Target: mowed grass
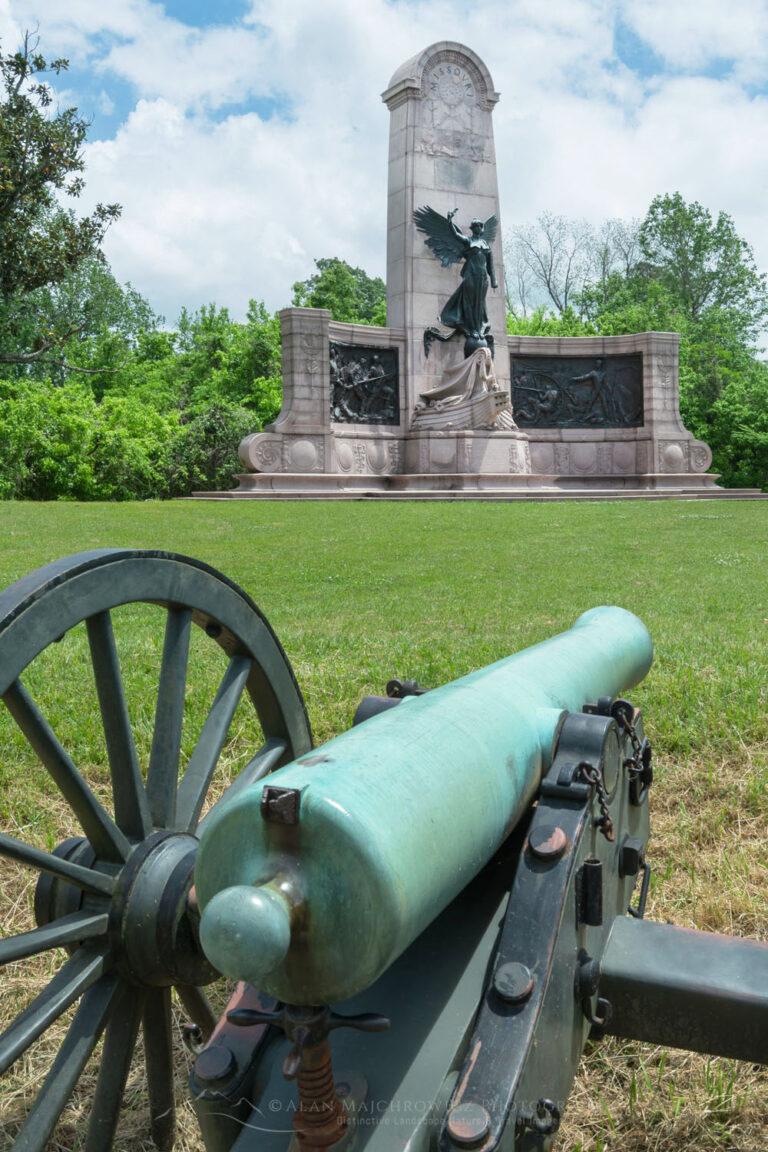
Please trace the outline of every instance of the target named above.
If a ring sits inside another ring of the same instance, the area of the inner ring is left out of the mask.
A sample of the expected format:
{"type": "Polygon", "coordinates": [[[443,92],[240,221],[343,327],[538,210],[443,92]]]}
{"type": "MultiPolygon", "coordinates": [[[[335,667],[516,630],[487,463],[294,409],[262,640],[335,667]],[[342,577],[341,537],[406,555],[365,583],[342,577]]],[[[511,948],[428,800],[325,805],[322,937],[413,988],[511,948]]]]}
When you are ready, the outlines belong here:
{"type": "MultiPolygon", "coordinates": [[[[618,604],[639,614],[654,637],[656,656],[649,678],[630,695],[642,708],[656,754],[650,857],[655,870],[648,915],[686,925],[768,939],[768,579],[768,503],[670,502],[653,503],[499,504],[148,503],[141,505],[0,505],[0,587],[60,555],[100,547],[164,548],[201,558],[241,584],[266,614],[286,650],[304,693],[317,743],[347,728],[359,699],[397,674],[434,687],[570,627],[580,613],[598,604],[618,604]]],[[[570,1150],[730,1149],[757,1152],[768,1146],[768,1074],[750,1066],[608,1041],[587,1055],[557,1147],[570,1150]]],[[[83,638],[75,633],[53,647],[25,679],[59,735],[101,796],[108,797],[103,741],[83,638]]],[[[66,809],[6,717],[0,715],[0,828],[49,847],[73,831],[66,809]]],[[[114,614],[140,756],[149,748],[162,634],[161,612],[150,607],[114,614]]],[[[191,750],[222,669],[204,636],[196,644],[185,722],[185,749],[191,750]]],[[[27,1098],[45,1070],[45,1039],[22,1061],[17,1080],[0,1082],[7,1117],[0,1148],[10,1146],[27,1098]]],[[[0,873],[0,913],[19,930],[30,925],[31,878],[5,865],[0,873]]],[[[258,724],[244,704],[235,719],[218,786],[234,774],[260,740],[258,724]]],[[[43,961],[7,970],[3,1004],[8,1019],[49,973],[43,961]]],[[[141,1068],[129,1083],[129,1118],[118,1147],[148,1149],[141,1068]]],[[[55,1147],[77,1148],[88,1099],[83,1094],[60,1129],[55,1147]]],[[[193,1119],[182,1113],[181,1149],[202,1149],[193,1119]]],[[[179,1057],[180,1103],[184,1097],[185,1062],[179,1057]]]]}

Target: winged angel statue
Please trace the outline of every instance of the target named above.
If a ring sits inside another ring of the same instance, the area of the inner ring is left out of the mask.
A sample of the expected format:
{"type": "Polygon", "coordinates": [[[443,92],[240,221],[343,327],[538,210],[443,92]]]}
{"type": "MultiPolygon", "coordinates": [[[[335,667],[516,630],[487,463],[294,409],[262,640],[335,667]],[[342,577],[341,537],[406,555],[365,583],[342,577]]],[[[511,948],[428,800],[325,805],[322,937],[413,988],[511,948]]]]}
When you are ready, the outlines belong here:
{"type": "MultiPolygon", "coordinates": [[[[465,261],[461,273],[461,282],[440,313],[439,319],[444,326],[463,332],[465,336],[464,355],[468,358],[477,348],[488,347],[494,349],[486,307],[486,299],[489,279],[493,288],[497,288],[491,245],[499,224],[494,214],[485,222],[475,218],[470,225],[471,235],[467,236],[452,222],[458,208],[443,216],[428,205],[414,210],[413,218],[417,229],[426,234],[426,244],[446,268],[460,260],[465,261]]],[[[424,340],[427,355],[432,338],[448,340],[449,336],[441,336],[436,329],[426,329],[424,340]]]]}

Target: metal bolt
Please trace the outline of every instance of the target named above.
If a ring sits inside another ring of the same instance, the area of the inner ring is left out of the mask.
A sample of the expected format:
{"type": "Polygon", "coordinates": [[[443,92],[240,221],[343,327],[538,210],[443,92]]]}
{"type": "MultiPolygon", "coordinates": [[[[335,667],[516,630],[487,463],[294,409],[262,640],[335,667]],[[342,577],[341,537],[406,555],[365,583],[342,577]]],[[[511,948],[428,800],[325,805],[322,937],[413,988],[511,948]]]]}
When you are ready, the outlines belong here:
{"type": "Polygon", "coordinates": [[[530,832],[528,843],[531,853],[538,858],[544,860],[554,860],[561,857],[567,846],[567,837],[562,828],[556,825],[544,825],[530,832]]]}
{"type": "Polygon", "coordinates": [[[643,862],[643,844],[640,839],[632,837],[626,837],[621,847],[619,861],[619,873],[621,877],[633,876],[637,875],[643,862]]]}
{"type": "Polygon", "coordinates": [[[230,1048],[224,1045],[214,1045],[203,1050],[197,1058],[194,1068],[195,1077],[201,1081],[214,1082],[222,1080],[230,1074],[235,1064],[235,1058],[230,1048]]]}
{"type": "Polygon", "coordinates": [[[221,625],[212,621],[210,621],[205,627],[206,634],[211,638],[216,639],[221,635],[222,631],[221,625]]]}
{"type": "Polygon", "coordinates": [[[478,1143],[488,1134],[491,1126],[491,1118],[484,1106],[471,1102],[459,1104],[452,1108],[447,1119],[447,1128],[448,1134],[453,1141],[463,1147],[468,1147],[478,1143]]]}
{"type": "Polygon", "coordinates": [[[507,1003],[514,1004],[521,1003],[528,999],[534,987],[534,981],[530,971],[526,966],[518,962],[508,962],[499,966],[494,975],[494,989],[498,996],[507,1003]]]}

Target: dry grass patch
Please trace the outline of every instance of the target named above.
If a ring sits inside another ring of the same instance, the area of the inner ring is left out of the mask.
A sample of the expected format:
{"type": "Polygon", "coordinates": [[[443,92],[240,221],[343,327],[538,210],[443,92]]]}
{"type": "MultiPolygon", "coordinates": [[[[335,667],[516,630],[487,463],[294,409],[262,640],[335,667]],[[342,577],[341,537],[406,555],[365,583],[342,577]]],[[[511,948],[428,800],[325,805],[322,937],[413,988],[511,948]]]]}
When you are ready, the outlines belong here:
{"type": "MultiPolygon", "coordinates": [[[[654,870],[646,917],[699,929],[768,941],[768,748],[762,744],[728,756],[692,757],[682,762],[660,757],[651,796],[651,834],[649,857],[654,870]]],[[[608,1038],[589,1049],[581,1067],[556,1147],[559,1152],[632,1152],[764,1152],[768,1145],[768,1068],[608,1038]]]]}

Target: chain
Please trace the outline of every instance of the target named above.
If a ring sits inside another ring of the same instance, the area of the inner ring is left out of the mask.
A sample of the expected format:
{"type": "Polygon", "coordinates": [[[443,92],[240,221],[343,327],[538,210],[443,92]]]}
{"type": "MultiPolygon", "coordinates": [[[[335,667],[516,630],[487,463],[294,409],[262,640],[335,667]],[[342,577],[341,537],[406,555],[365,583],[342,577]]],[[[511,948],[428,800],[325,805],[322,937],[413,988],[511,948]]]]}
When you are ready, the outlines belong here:
{"type": "Polygon", "coordinates": [[[613,842],[615,837],[614,827],[608,808],[608,800],[601,772],[598,768],[589,762],[583,761],[577,767],[583,778],[595,788],[601,815],[595,819],[595,823],[609,842],[613,842]]]}
{"type": "Polygon", "coordinates": [[[631,770],[640,771],[642,767],[643,746],[636,732],[634,725],[628,717],[627,712],[624,708],[616,708],[614,711],[614,716],[629,738],[631,742],[634,755],[624,761],[624,766],[631,770]]]}
{"type": "Polygon", "coordinates": [[[631,742],[633,755],[623,760],[624,768],[629,771],[632,790],[635,804],[644,797],[653,780],[652,757],[651,743],[646,739],[640,740],[630,717],[635,713],[627,701],[617,700],[613,704],[612,714],[631,742]]]}

